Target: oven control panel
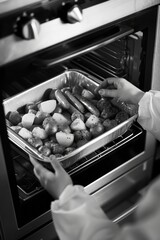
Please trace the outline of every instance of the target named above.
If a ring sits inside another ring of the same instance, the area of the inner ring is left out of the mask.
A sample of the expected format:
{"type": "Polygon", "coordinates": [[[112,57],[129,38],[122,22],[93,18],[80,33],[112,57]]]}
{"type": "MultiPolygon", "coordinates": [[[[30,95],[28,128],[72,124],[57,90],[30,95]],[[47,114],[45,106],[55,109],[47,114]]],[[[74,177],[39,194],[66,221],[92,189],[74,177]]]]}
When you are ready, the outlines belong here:
{"type": "Polygon", "coordinates": [[[66,23],[73,24],[77,22],[81,22],[83,19],[83,9],[93,6],[107,1],[102,0],[55,0],[23,1],[15,0],[13,7],[12,4],[13,1],[6,1],[8,0],[0,2],[0,25],[1,33],[0,38],[8,36],[14,33],[18,36],[24,39],[35,39],[38,35],[40,31],[40,25],[46,22],[48,22],[54,19],[60,19],[64,24],[66,23]],[[23,2],[20,6],[19,2],[23,2]]]}

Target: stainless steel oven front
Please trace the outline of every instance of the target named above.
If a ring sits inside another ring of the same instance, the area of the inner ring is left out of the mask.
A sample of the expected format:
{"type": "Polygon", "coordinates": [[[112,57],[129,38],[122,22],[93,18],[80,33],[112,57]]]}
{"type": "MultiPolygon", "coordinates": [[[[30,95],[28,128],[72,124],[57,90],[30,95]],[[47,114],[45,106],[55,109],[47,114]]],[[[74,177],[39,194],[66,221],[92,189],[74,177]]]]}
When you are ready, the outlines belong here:
{"type": "MultiPolygon", "coordinates": [[[[0,210],[1,214],[0,221],[0,233],[1,239],[29,239],[57,239],[52,221],[50,210],[51,197],[40,185],[33,173],[32,166],[26,153],[9,140],[6,127],[4,108],[4,102],[11,97],[48,81],[69,69],[75,69],[100,82],[109,77],[123,77],[145,91],[154,87],[153,76],[155,69],[155,49],[158,12],[158,5],[149,8],[142,11],[134,12],[109,20],[104,12],[112,6],[112,1],[32,1],[21,4],[17,1],[15,6],[4,1],[0,14],[1,24],[0,55],[1,74],[2,78],[0,114],[1,121],[0,166],[0,179],[1,199],[0,210]],[[104,18],[94,16],[95,11],[101,12],[104,18]]],[[[105,143],[101,147],[84,156],[66,169],[71,176],[75,184],[82,184],[88,193],[94,195],[105,211],[109,211],[143,187],[150,181],[152,172],[156,141],[151,134],[143,130],[139,123],[135,122],[126,132],[109,143],[105,143]]]]}

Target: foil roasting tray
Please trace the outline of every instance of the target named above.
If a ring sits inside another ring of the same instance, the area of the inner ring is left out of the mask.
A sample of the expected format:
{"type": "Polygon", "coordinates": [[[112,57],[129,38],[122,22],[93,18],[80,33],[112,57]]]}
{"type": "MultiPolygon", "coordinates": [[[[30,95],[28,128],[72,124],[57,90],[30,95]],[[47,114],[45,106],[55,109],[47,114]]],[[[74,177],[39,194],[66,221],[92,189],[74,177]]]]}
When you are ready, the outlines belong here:
{"type": "MultiPolygon", "coordinates": [[[[88,89],[93,92],[95,88],[99,85],[100,81],[92,76],[84,72],[77,70],[68,70],[63,73],[55,77],[32,88],[14,96],[7,99],[3,102],[5,114],[6,116],[8,112],[17,110],[19,108],[30,102],[36,102],[40,101],[42,97],[44,92],[49,88],[60,89],[67,87],[72,87],[78,84],[81,84],[88,89]]],[[[94,151],[109,143],[125,133],[131,126],[137,117],[137,113],[125,121],[119,124],[115,127],[105,132],[99,136],[91,140],[87,143],[68,154],[62,157],[56,159],[61,162],[62,166],[65,168],[69,167],[82,158],[88,155],[94,151]]],[[[43,163],[47,163],[51,161],[48,158],[43,156],[39,151],[30,144],[14,131],[10,127],[10,123],[6,119],[7,125],[7,130],[9,139],[15,144],[27,153],[31,155],[43,163]]]]}

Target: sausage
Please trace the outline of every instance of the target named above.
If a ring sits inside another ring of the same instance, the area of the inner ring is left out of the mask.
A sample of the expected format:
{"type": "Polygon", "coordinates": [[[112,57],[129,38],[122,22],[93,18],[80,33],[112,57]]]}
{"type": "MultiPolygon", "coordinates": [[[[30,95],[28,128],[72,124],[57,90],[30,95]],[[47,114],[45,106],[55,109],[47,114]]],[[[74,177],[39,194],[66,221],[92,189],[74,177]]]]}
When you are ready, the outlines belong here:
{"type": "Polygon", "coordinates": [[[85,109],[82,103],[68,90],[67,91],[66,89],[65,94],[67,97],[70,102],[71,100],[71,102],[80,112],[84,113],[85,111],[85,109]]]}
{"type": "Polygon", "coordinates": [[[71,104],[70,103],[70,108],[68,110],[70,113],[71,114],[75,113],[82,114],[80,111],[71,104]]]}
{"type": "Polygon", "coordinates": [[[77,99],[87,108],[89,112],[90,112],[98,117],[100,114],[99,110],[91,103],[92,102],[87,99],[76,94],[77,99]]]}
{"type": "Polygon", "coordinates": [[[61,91],[62,90],[58,89],[55,91],[55,96],[60,105],[65,109],[69,109],[70,108],[70,104],[64,95],[61,91]]]}

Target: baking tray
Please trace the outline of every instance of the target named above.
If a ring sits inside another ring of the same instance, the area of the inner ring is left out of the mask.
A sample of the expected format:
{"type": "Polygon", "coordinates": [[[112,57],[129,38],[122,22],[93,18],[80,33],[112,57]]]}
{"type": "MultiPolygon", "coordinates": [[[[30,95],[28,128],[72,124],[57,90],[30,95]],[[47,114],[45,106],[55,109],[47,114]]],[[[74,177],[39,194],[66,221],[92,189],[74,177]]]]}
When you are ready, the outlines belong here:
{"type": "MultiPolygon", "coordinates": [[[[21,93],[7,99],[3,102],[5,114],[6,116],[9,111],[14,111],[21,107],[30,102],[40,101],[46,89],[51,88],[55,88],[59,89],[70,86],[72,87],[77,84],[81,84],[88,89],[92,91],[99,85],[100,81],[92,76],[84,72],[77,70],[68,70],[63,73],[53,78],[49,79],[49,80],[21,93]]],[[[131,126],[138,116],[136,114],[125,121],[121,123],[115,127],[99,136],[91,140],[84,145],[76,149],[72,152],[62,157],[56,159],[61,162],[63,167],[65,168],[69,167],[76,162],[94,151],[114,140],[125,133],[131,126]]],[[[28,154],[32,155],[34,157],[38,160],[44,162],[50,162],[49,158],[45,157],[36,149],[9,127],[10,123],[6,119],[7,125],[7,130],[9,139],[28,154]]]]}

